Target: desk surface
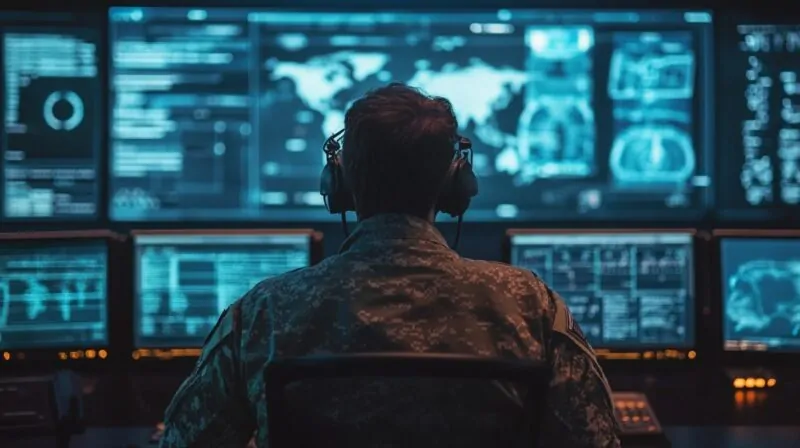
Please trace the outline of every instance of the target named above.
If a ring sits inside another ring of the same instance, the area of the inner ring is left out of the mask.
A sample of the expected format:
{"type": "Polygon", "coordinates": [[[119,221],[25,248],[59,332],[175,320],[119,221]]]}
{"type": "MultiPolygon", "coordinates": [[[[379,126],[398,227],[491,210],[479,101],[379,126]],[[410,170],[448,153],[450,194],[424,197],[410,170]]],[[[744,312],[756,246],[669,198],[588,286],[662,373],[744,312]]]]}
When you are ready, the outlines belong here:
{"type": "MultiPolygon", "coordinates": [[[[665,430],[674,448],[797,448],[800,444],[800,426],[733,426],[729,427],[717,426],[695,427],[678,426],[680,427],[666,427],[665,430]]],[[[153,428],[141,427],[114,427],[104,428],[94,427],[88,429],[85,434],[74,437],[71,448],[132,448],[136,447],[147,448],[156,446],[146,443],[153,428]]],[[[55,445],[52,438],[29,439],[12,441],[1,440],[3,448],[49,448],[55,445]]]]}

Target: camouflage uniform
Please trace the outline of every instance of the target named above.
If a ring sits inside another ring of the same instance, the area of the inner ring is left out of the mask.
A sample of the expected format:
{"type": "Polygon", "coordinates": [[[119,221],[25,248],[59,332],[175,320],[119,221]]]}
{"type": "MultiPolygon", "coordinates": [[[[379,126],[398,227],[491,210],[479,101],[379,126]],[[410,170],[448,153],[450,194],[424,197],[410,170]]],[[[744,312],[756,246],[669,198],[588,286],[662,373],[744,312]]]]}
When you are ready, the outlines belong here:
{"type": "MultiPolygon", "coordinates": [[[[344,243],[341,252],[312,267],[264,280],[225,312],[208,338],[194,372],[182,385],[167,410],[162,446],[244,447],[255,430],[257,446],[267,447],[267,411],[264,401],[263,369],[269,358],[317,353],[388,351],[443,352],[548,360],[553,368],[543,446],[619,447],[618,432],[608,385],[592,351],[562,300],[530,272],[498,263],[463,259],[450,249],[437,229],[426,221],[402,215],[381,215],[363,222],[344,243]]],[[[393,427],[400,427],[404,446],[498,446],[498,440],[513,429],[512,418],[502,417],[509,408],[520,414],[520,389],[487,382],[483,391],[475,383],[446,387],[422,380],[363,381],[339,379],[316,385],[308,383],[289,391],[289,400],[303,412],[354,430],[346,441],[349,446],[394,446],[376,441],[393,427]],[[472,431],[453,431],[447,434],[429,428],[452,418],[461,418],[472,431]],[[414,432],[424,434],[421,441],[412,442],[414,432]],[[460,403],[468,397],[476,397],[473,404],[460,403]],[[464,440],[452,441],[454,433],[462,434],[464,440]]],[[[321,446],[340,446],[328,438],[321,446]]]]}

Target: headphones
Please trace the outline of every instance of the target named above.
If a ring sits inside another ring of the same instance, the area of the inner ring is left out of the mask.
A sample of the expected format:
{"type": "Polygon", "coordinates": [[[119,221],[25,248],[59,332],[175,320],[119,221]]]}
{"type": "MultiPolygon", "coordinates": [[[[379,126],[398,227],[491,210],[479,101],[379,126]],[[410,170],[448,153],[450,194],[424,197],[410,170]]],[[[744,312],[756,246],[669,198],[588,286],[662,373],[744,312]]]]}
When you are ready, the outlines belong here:
{"type": "MultiPolygon", "coordinates": [[[[472,168],[472,145],[471,140],[456,134],[457,142],[452,162],[442,183],[436,205],[436,211],[446,213],[453,217],[461,217],[469,207],[472,198],[478,194],[478,186],[477,177],[472,168]]],[[[321,174],[320,192],[324,199],[326,207],[331,214],[343,214],[348,211],[356,211],[352,193],[345,183],[342,166],[340,141],[345,130],[343,129],[334,134],[325,141],[323,148],[326,158],[326,164],[321,174]]]]}

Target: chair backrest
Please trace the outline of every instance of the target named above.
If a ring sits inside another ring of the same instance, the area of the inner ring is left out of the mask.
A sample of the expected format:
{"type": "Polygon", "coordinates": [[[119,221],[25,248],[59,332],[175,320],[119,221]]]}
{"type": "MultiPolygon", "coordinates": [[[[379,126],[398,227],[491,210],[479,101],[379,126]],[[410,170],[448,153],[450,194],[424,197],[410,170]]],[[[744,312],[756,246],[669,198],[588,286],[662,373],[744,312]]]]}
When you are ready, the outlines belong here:
{"type": "Polygon", "coordinates": [[[264,375],[268,420],[269,448],[280,448],[294,446],[286,392],[286,386],[303,380],[345,378],[434,378],[508,381],[527,386],[528,392],[525,409],[529,432],[527,439],[532,442],[531,446],[538,446],[539,431],[545,406],[545,398],[552,371],[544,362],[536,361],[453,354],[417,353],[358,353],[354,354],[328,354],[273,359],[267,364],[264,375]]]}

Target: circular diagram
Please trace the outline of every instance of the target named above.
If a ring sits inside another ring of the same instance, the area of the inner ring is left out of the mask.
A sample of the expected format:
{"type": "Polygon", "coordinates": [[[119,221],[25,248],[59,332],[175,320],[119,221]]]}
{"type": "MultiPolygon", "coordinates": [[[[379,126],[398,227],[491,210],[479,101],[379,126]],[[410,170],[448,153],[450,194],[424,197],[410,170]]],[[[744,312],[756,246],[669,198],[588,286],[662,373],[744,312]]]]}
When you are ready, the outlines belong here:
{"type": "Polygon", "coordinates": [[[84,116],[84,104],[82,99],[77,93],[70,91],[54,91],[46,99],[44,103],[43,110],[44,120],[51,128],[56,130],[71,131],[82,123],[84,116]]]}
{"type": "Polygon", "coordinates": [[[692,141],[686,133],[674,127],[665,125],[655,126],[637,126],[631,127],[621,133],[615,141],[611,151],[610,160],[610,167],[616,181],[626,183],[683,183],[693,174],[695,167],[694,151],[692,141]]]}

